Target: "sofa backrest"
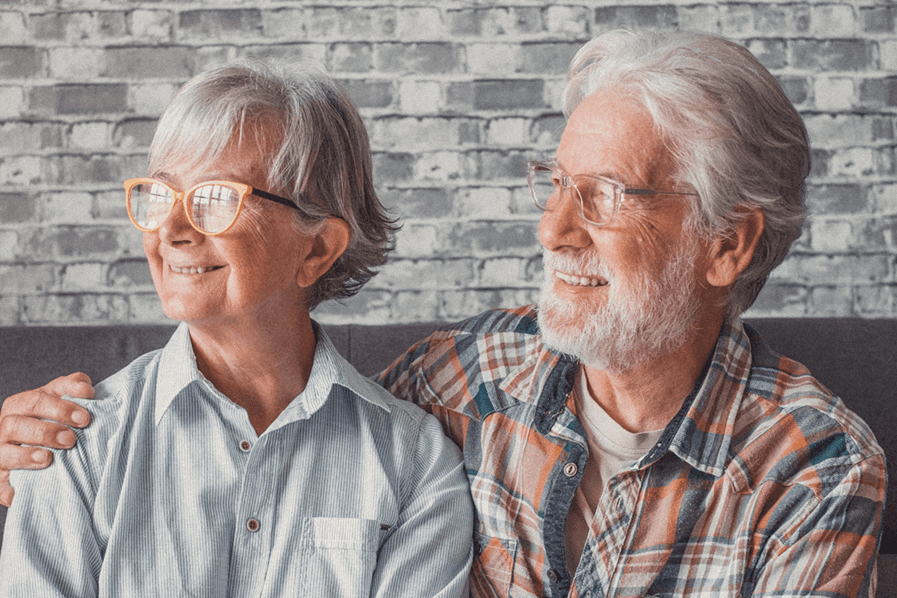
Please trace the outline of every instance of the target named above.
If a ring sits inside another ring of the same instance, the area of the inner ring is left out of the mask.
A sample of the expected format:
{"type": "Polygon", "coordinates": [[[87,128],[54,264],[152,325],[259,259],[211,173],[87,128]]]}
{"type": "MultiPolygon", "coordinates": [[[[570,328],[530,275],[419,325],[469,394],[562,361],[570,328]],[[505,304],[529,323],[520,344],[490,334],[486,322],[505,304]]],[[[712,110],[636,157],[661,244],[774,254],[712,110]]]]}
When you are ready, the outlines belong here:
{"type": "MultiPolygon", "coordinates": [[[[816,378],[838,395],[869,424],[889,459],[888,500],[881,553],[897,555],[897,400],[897,320],[869,320],[845,318],[816,319],[778,318],[774,319],[754,319],[749,321],[776,351],[806,365],[816,378]]],[[[98,381],[112,374],[143,353],[163,346],[173,331],[173,326],[120,326],[112,327],[0,327],[0,399],[14,393],[39,386],[57,376],[82,370],[98,381]]],[[[324,327],[338,349],[362,374],[370,375],[382,370],[414,342],[423,338],[438,326],[435,322],[383,326],[346,325],[324,327]]]]}

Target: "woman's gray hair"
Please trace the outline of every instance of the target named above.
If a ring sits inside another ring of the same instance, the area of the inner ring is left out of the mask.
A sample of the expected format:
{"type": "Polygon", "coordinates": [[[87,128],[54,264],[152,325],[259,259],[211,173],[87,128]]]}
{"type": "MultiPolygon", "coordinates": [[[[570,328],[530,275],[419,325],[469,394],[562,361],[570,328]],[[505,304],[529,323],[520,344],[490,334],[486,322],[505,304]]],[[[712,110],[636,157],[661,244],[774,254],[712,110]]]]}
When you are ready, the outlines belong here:
{"type": "Polygon", "coordinates": [[[251,136],[259,148],[273,148],[266,162],[268,190],[284,190],[303,212],[294,214],[297,233],[316,233],[326,217],[342,218],[352,230],[347,249],[309,291],[305,301],[311,309],[324,300],[350,297],[376,273],[393,247],[393,235],[398,229],[376,196],[372,179],[372,161],[367,133],[361,118],[345,91],[322,71],[295,62],[251,59],[233,62],[194,77],[182,86],[158,122],[149,157],[150,172],[157,172],[165,164],[177,163],[189,167],[209,167],[222,156],[232,142],[251,136]]]}
{"type": "Polygon", "coordinates": [[[744,47],[717,37],[689,32],[637,34],[623,29],[600,34],[580,49],[570,65],[564,96],[564,111],[568,117],[583,99],[601,89],[612,88],[628,95],[646,108],[676,161],[678,183],[693,186],[701,198],[687,224],[697,233],[708,237],[732,231],[749,208],[760,207],[765,215],[765,229],[750,264],[732,286],[727,315],[730,321],[752,305],[771,272],[785,258],[792,243],[800,236],[805,212],[805,180],[810,170],[809,140],[801,118],[770,73],[744,47]]]}

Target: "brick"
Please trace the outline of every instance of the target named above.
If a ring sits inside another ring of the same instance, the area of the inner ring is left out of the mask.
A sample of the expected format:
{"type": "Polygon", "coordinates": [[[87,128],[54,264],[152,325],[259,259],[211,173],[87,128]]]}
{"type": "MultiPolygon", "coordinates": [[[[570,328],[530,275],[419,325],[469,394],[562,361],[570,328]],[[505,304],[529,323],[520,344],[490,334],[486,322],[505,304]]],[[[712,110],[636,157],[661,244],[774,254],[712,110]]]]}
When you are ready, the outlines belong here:
{"type": "Polygon", "coordinates": [[[560,114],[547,114],[538,117],[533,120],[530,130],[530,142],[538,148],[549,148],[553,152],[558,145],[566,123],[564,117],[560,114]]]}
{"type": "Polygon", "coordinates": [[[676,27],[678,23],[676,7],[670,4],[660,4],[656,5],[626,6],[618,7],[596,8],[594,13],[595,23],[599,30],[615,27],[628,27],[634,30],[657,29],[671,29],[676,27]]]}
{"type": "Polygon", "coordinates": [[[420,153],[414,163],[412,176],[415,180],[428,181],[446,181],[458,178],[461,172],[461,162],[459,153],[454,151],[442,151],[440,152],[428,152],[420,153]]]}
{"type": "Polygon", "coordinates": [[[800,285],[770,281],[763,288],[752,307],[745,313],[745,317],[799,317],[807,314],[807,304],[809,293],[805,286],[800,285]]]}
{"type": "Polygon", "coordinates": [[[838,77],[820,76],[815,79],[813,86],[813,90],[814,104],[817,109],[834,111],[847,110],[852,108],[854,103],[854,83],[852,79],[847,77],[838,77]]]}
{"type": "Polygon", "coordinates": [[[493,187],[465,187],[455,191],[455,214],[466,219],[497,219],[506,218],[513,213],[511,208],[512,196],[508,189],[493,187]]]}
{"type": "Polygon", "coordinates": [[[506,146],[521,146],[526,145],[529,141],[529,130],[530,120],[523,118],[498,118],[494,119],[490,119],[486,128],[487,142],[491,144],[506,146]]]}
{"type": "Polygon", "coordinates": [[[873,186],[870,195],[870,201],[875,211],[894,214],[897,214],[897,183],[882,183],[873,186]]]}
{"type": "Polygon", "coordinates": [[[377,70],[388,73],[448,74],[458,72],[461,62],[461,47],[451,43],[415,43],[411,44],[395,43],[379,43],[374,46],[374,63],[377,70]]]}
{"type": "MultiPolygon", "coordinates": [[[[528,7],[510,7],[506,8],[468,8],[446,11],[446,24],[449,34],[456,36],[471,35],[486,38],[506,36],[515,36],[539,33],[545,29],[540,8],[528,7]]],[[[560,16],[555,17],[549,13],[550,17],[556,22],[555,29],[561,29],[560,16]]]]}
{"type": "Polygon", "coordinates": [[[372,146],[376,149],[391,149],[398,148],[407,150],[452,147],[462,143],[462,139],[470,135],[468,125],[476,127],[476,122],[470,119],[446,117],[427,118],[423,117],[393,117],[376,118],[368,128],[372,146]]]}
{"type": "MultiPolygon", "coordinates": [[[[96,218],[102,220],[118,220],[121,224],[125,224],[129,223],[125,202],[124,191],[121,190],[102,192],[95,194],[96,218]]],[[[144,172],[134,172],[135,177],[146,173],[144,172]]]]}
{"type": "Polygon", "coordinates": [[[443,21],[441,9],[434,7],[420,7],[410,6],[399,11],[396,16],[395,36],[399,39],[412,41],[417,40],[429,41],[447,38],[447,30],[443,21]]]}
{"type": "Polygon", "coordinates": [[[452,211],[452,203],[447,190],[441,187],[435,188],[387,189],[379,192],[378,196],[385,207],[390,210],[392,214],[401,216],[403,218],[438,218],[448,216],[452,211]]]}
{"type": "Polygon", "coordinates": [[[266,10],[262,12],[261,17],[262,32],[265,38],[287,41],[299,41],[308,39],[310,30],[317,31],[316,23],[309,27],[312,20],[312,11],[307,9],[283,8],[285,9],[266,10]]]}
{"type": "Polygon", "coordinates": [[[411,322],[431,322],[439,319],[439,312],[438,293],[435,291],[416,291],[400,291],[395,293],[392,299],[392,307],[394,315],[401,314],[403,320],[411,322]]]}
{"type": "Polygon", "coordinates": [[[477,179],[487,181],[499,179],[508,179],[519,182],[523,181],[526,174],[526,161],[534,156],[529,152],[523,153],[515,151],[476,151],[467,153],[469,165],[470,176],[477,179]]]}
{"type": "Polygon", "coordinates": [[[764,67],[770,70],[781,69],[785,67],[787,63],[787,50],[785,40],[779,39],[757,39],[749,41],[745,44],[746,48],[751,52],[764,67]]]}
{"type": "Polygon", "coordinates": [[[871,175],[876,173],[876,155],[871,148],[861,147],[854,147],[852,148],[839,149],[830,153],[828,163],[828,175],[832,177],[845,177],[856,178],[871,175]]]}
{"type": "Polygon", "coordinates": [[[124,149],[128,149],[143,148],[148,149],[151,143],[157,121],[154,119],[130,119],[122,122],[116,125],[112,133],[112,145],[117,148],[124,149]]]}
{"type": "Polygon", "coordinates": [[[544,81],[535,79],[525,79],[523,80],[483,80],[471,82],[460,82],[450,84],[447,90],[447,102],[450,107],[460,109],[489,110],[508,110],[528,108],[545,108],[545,103],[543,97],[544,81]]]}
{"type": "Polygon", "coordinates": [[[561,75],[565,74],[568,66],[575,54],[582,44],[578,41],[570,43],[524,43],[521,48],[521,72],[526,73],[541,74],[543,73],[561,75]]]}
{"type": "MultiPolygon", "coordinates": [[[[248,46],[238,50],[237,57],[255,57],[265,59],[283,59],[299,61],[324,68],[330,59],[330,52],[329,45],[318,43],[290,43],[271,46],[248,46]]],[[[229,48],[223,47],[202,47],[197,54],[196,72],[204,71],[230,60],[229,48]]]]}
{"type": "Polygon", "coordinates": [[[771,278],[781,281],[811,283],[822,280],[835,284],[843,284],[860,282],[865,283],[888,280],[890,270],[888,257],[883,255],[820,255],[792,254],[772,273],[771,278]]]}
{"type": "Polygon", "coordinates": [[[891,33],[895,32],[895,22],[897,22],[897,7],[893,6],[874,6],[872,7],[860,7],[860,13],[861,21],[863,25],[863,31],[869,33],[891,33]]]}
{"type": "Polygon", "coordinates": [[[786,5],[766,5],[753,9],[753,30],[764,36],[774,36],[783,35],[794,36],[798,34],[809,32],[811,24],[810,8],[806,5],[798,4],[790,4],[786,5]]]}
{"type": "Polygon", "coordinates": [[[5,326],[17,326],[21,324],[19,316],[20,307],[19,306],[19,297],[15,296],[0,296],[0,325],[5,326]]]}
{"type": "Polygon", "coordinates": [[[40,150],[48,148],[59,148],[62,144],[62,126],[57,123],[40,122],[36,123],[20,122],[0,123],[0,155],[19,155],[27,153],[36,153],[40,150]]]}
{"type": "Polygon", "coordinates": [[[519,44],[509,43],[493,43],[476,43],[468,44],[466,51],[468,73],[497,76],[515,74],[521,70],[521,50],[519,44]]]}
{"type": "Polygon", "coordinates": [[[106,122],[85,122],[72,125],[67,136],[67,147],[79,149],[91,149],[99,151],[106,150],[109,146],[109,142],[111,125],[106,122]]]}
{"type": "Polygon", "coordinates": [[[508,258],[496,258],[484,260],[480,266],[477,279],[477,285],[488,287],[528,287],[538,286],[541,280],[535,280],[529,275],[533,274],[529,268],[531,260],[524,258],[512,257],[508,258]]]}
{"type": "Polygon", "coordinates": [[[48,195],[44,200],[44,222],[67,224],[90,223],[93,219],[93,197],[90,193],[82,192],[57,192],[48,195]]]}
{"type": "Polygon", "coordinates": [[[117,230],[105,227],[71,226],[57,226],[40,230],[33,234],[25,248],[29,254],[50,255],[66,258],[100,260],[104,258],[117,257],[121,251],[117,230]]]}
{"type": "Polygon", "coordinates": [[[20,236],[18,232],[13,230],[0,230],[0,261],[5,262],[18,261],[20,257],[21,251],[20,236]]]}
{"type": "Polygon", "coordinates": [[[778,76],[777,80],[786,96],[793,105],[799,106],[807,102],[809,98],[811,86],[807,78],[803,77],[787,76],[778,76]]]}
{"type": "Polygon", "coordinates": [[[171,324],[172,320],[168,319],[165,315],[157,294],[153,293],[132,293],[128,295],[129,311],[129,315],[128,322],[135,323],[171,324]]]}
{"type": "Polygon", "coordinates": [[[92,155],[65,155],[49,159],[47,174],[48,182],[67,185],[76,185],[84,183],[104,183],[123,180],[133,172],[143,172],[146,168],[136,168],[132,166],[138,160],[122,156],[107,154],[92,155]]]}
{"type": "Polygon", "coordinates": [[[460,288],[470,285],[475,278],[476,273],[474,260],[466,259],[434,259],[420,260],[396,259],[390,261],[370,284],[378,288],[398,289],[402,290],[460,288]]]}
{"type": "Polygon", "coordinates": [[[589,12],[587,8],[574,6],[552,6],[548,5],[545,11],[545,23],[547,31],[554,36],[562,36],[581,40],[589,37],[589,12]]]}
{"type": "Polygon", "coordinates": [[[153,288],[153,283],[149,268],[146,259],[127,259],[115,261],[109,266],[105,278],[104,283],[110,287],[123,288],[127,287],[148,288],[153,288]]]}
{"type": "Polygon", "coordinates": [[[338,82],[343,85],[352,101],[359,109],[368,108],[384,108],[390,106],[394,99],[394,91],[391,82],[387,81],[369,80],[347,80],[343,79],[338,82]]]}
{"type": "Polygon", "coordinates": [[[371,71],[373,62],[372,55],[373,51],[370,44],[362,43],[343,43],[333,45],[329,64],[331,72],[349,72],[362,73],[371,71]]]}
{"type": "Polygon", "coordinates": [[[684,30],[689,30],[704,31],[710,33],[720,33],[720,10],[718,6],[714,5],[707,5],[685,6],[680,6],[677,6],[678,27],[684,30]]]}
{"type": "Polygon", "coordinates": [[[20,12],[4,11],[0,11],[0,31],[3,31],[3,43],[8,44],[21,44],[26,42],[28,38],[28,34],[25,24],[24,15],[20,12]]]}
{"type": "Polygon", "coordinates": [[[96,79],[104,68],[104,62],[105,56],[103,50],[96,48],[72,47],[49,48],[48,65],[50,77],[63,80],[81,82],[96,79]]]}
{"type": "MultiPolygon", "coordinates": [[[[440,254],[436,245],[440,242],[439,227],[434,225],[411,222],[406,222],[401,232],[396,239],[396,246],[393,254],[394,258],[410,257],[419,258],[431,257],[440,254]]],[[[440,257],[449,257],[447,254],[440,257]]]]}
{"type": "Polygon", "coordinates": [[[55,281],[55,273],[52,265],[44,264],[29,264],[27,265],[0,265],[0,287],[6,293],[30,294],[47,291],[53,288],[55,281]]]}
{"type": "MultiPolygon", "coordinates": [[[[400,81],[399,86],[399,100],[401,112],[409,114],[430,114],[438,112],[442,101],[442,88],[438,82],[430,81],[400,81]]],[[[391,96],[386,106],[392,101],[391,96]]]]}
{"type": "Polygon", "coordinates": [[[880,66],[882,70],[892,72],[897,70],[897,40],[879,40],[879,48],[880,66]]]}
{"type": "Polygon", "coordinates": [[[354,296],[338,302],[334,301],[327,301],[316,307],[313,313],[315,320],[323,324],[337,325],[352,322],[361,322],[372,325],[385,324],[393,321],[391,306],[392,294],[388,292],[371,290],[364,288],[354,296]]]}
{"type": "Polygon", "coordinates": [[[847,221],[839,220],[823,220],[817,219],[811,222],[811,248],[821,253],[839,253],[844,252],[856,245],[852,223],[847,221]]]}
{"type": "Polygon", "coordinates": [[[815,115],[805,115],[803,119],[808,132],[811,146],[815,148],[827,148],[869,144],[873,139],[875,123],[877,119],[863,115],[843,114],[817,114],[815,115]]]}
{"type": "Polygon", "coordinates": [[[817,36],[825,38],[848,37],[855,36],[859,30],[857,14],[855,7],[848,4],[813,5],[810,10],[810,28],[817,36]]]}
{"type": "Polygon", "coordinates": [[[808,306],[809,310],[815,317],[842,316],[849,316],[854,314],[853,308],[854,302],[853,288],[847,286],[843,286],[825,285],[811,288],[808,306]]]}
{"type": "Polygon", "coordinates": [[[177,39],[185,41],[210,40],[216,41],[231,36],[237,36],[238,41],[247,36],[255,36],[260,34],[262,30],[261,12],[256,9],[205,9],[203,10],[190,10],[182,12],[178,15],[177,39]]]}
{"type": "Polygon", "coordinates": [[[127,100],[132,109],[132,112],[139,116],[148,116],[159,117],[167,106],[175,94],[179,85],[174,84],[152,83],[153,84],[133,85],[128,86],[128,92],[127,100]]]}
{"type": "Polygon", "coordinates": [[[861,81],[859,91],[859,101],[862,106],[873,108],[888,108],[897,106],[897,76],[892,76],[879,79],[866,79],[861,81]]]}
{"type": "Polygon", "coordinates": [[[13,156],[0,159],[0,184],[11,186],[24,186],[37,184],[41,182],[41,161],[38,156],[13,156]]]}
{"type": "Polygon", "coordinates": [[[856,313],[866,317],[874,316],[881,317],[887,317],[892,316],[895,312],[895,285],[873,287],[861,286],[854,289],[855,302],[854,307],[856,313]]]}
{"type": "Polygon", "coordinates": [[[501,307],[518,306],[532,304],[538,302],[538,289],[477,289],[473,290],[443,291],[441,295],[442,299],[440,309],[443,319],[456,320],[472,316],[487,310],[501,307]]]}
{"type": "Polygon", "coordinates": [[[138,39],[144,40],[165,41],[170,40],[172,36],[174,15],[170,11],[156,10],[142,10],[138,9],[131,12],[129,22],[131,34],[138,39]]]}
{"type": "Polygon", "coordinates": [[[540,252],[537,229],[530,222],[484,222],[460,223],[450,228],[446,240],[447,244],[445,249],[450,255],[461,256],[481,256],[524,255],[528,252],[534,254],[540,252]]]}
{"type": "Polygon", "coordinates": [[[0,86],[0,118],[4,119],[15,118],[22,114],[24,107],[24,96],[22,88],[17,86],[0,86]]]}
{"type": "Polygon", "coordinates": [[[16,193],[0,192],[0,223],[7,224],[29,222],[34,220],[36,216],[36,212],[37,202],[35,197],[25,193],[16,193]]]}
{"type": "Polygon", "coordinates": [[[66,292],[79,291],[97,292],[106,287],[106,282],[108,265],[104,263],[86,262],[88,263],[73,263],[62,266],[60,274],[61,281],[60,286],[61,290],[66,292]]]}
{"type": "Polygon", "coordinates": [[[374,180],[384,180],[392,182],[406,181],[412,178],[416,156],[409,153],[397,153],[375,152],[373,155],[373,162],[374,180]]]}
{"type": "Polygon", "coordinates": [[[753,10],[750,4],[724,4],[719,7],[720,13],[720,29],[722,34],[731,38],[735,38],[752,35],[756,34],[753,24],[753,10]]]}
{"type": "Polygon", "coordinates": [[[189,48],[181,46],[167,47],[139,47],[106,48],[106,67],[103,72],[104,76],[119,78],[174,78],[187,79],[192,75],[191,52],[189,48]]]}
{"type": "Polygon", "coordinates": [[[813,186],[808,189],[808,210],[813,214],[855,214],[869,210],[868,190],[858,184],[830,184],[828,185],[813,186]]]}
{"type": "Polygon", "coordinates": [[[402,39],[402,35],[396,36],[398,12],[394,7],[384,6],[375,8],[361,7],[315,7],[308,10],[305,16],[305,27],[308,37],[315,39],[338,37],[344,39],[369,39],[373,37],[389,37],[402,39]]]}
{"type": "Polygon", "coordinates": [[[39,52],[36,48],[28,47],[0,47],[0,77],[13,79],[34,77],[39,75],[41,68],[41,56],[39,52]]]}
{"type": "Polygon", "coordinates": [[[123,323],[128,321],[129,307],[126,299],[119,295],[87,294],[55,294],[22,298],[22,321],[27,324],[100,324],[123,323]]]}
{"type": "Polygon", "coordinates": [[[62,115],[89,115],[120,112],[127,110],[127,86],[122,84],[62,84],[57,86],[35,88],[30,92],[29,103],[30,111],[37,114],[49,116],[62,115]]]}
{"type": "Polygon", "coordinates": [[[790,43],[792,55],[792,67],[817,71],[862,71],[876,68],[875,59],[875,46],[868,42],[860,40],[830,40],[826,41],[806,40],[798,40],[790,43]]]}

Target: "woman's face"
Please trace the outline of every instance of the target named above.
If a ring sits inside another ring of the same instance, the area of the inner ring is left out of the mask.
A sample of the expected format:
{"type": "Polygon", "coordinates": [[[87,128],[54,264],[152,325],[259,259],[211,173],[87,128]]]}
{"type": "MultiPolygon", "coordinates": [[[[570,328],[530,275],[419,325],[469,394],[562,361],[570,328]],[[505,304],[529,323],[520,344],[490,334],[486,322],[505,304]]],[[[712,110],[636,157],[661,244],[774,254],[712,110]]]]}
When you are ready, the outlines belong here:
{"type": "MultiPolygon", "coordinates": [[[[247,196],[241,213],[232,228],[218,236],[207,236],[192,228],[181,205],[176,205],[158,230],[144,234],[143,244],[156,290],[168,317],[195,325],[235,323],[242,319],[260,324],[281,321],[286,314],[293,313],[302,303],[304,291],[296,282],[303,260],[313,239],[297,233],[290,223],[294,212],[289,208],[254,196],[247,196]]],[[[172,163],[149,175],[181,191],[206,180],[224,180],[244,183],[283,196],[282,189],[267,189],[262,165],[264,153],[253,142],[244,140],[242,148],[232,147],[211,167],[202,169],[181,167],[172,163]]]]}

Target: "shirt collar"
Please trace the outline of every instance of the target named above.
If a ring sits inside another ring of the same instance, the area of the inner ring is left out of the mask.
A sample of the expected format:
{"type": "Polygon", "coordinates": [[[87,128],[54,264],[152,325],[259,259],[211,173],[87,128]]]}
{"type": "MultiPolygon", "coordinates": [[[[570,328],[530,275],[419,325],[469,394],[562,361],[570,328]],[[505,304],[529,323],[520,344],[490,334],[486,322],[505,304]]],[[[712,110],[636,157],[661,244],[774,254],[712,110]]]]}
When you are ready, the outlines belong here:
{"type": "MultiPolygon", "coordinates": [[[[312,322],[317,341],[310,376],[305,388],[284,410],[268,429],[272,430],[294,421],[308,418],[325,404],[334,386],[344,387],[358,397],[387,411],[390,407],[380,396],[370,391],[371,383],[340,355],[325,332],[316,322],[312,322]]],[[[181,323],[161,353],[156,386],[155,423],[159,424],[163,415],[182,391],[191,384],[197,383],[213,394],[226,399],[198,370],[187,323],[181,323]]]]}

